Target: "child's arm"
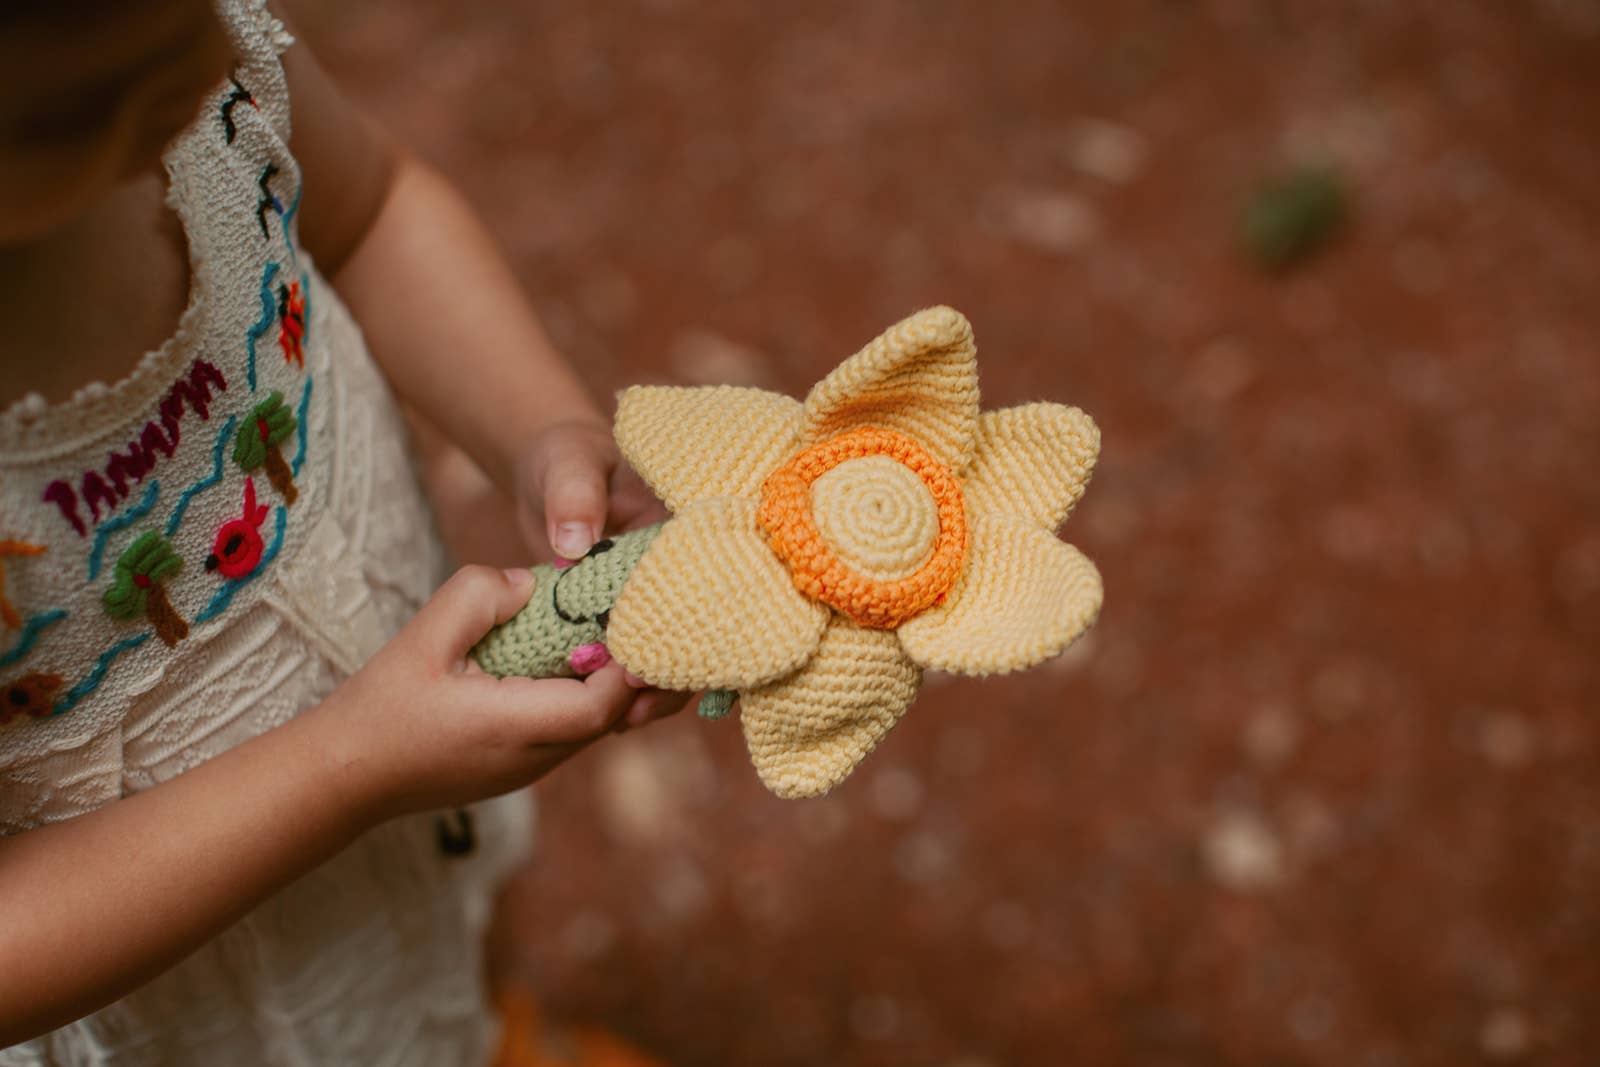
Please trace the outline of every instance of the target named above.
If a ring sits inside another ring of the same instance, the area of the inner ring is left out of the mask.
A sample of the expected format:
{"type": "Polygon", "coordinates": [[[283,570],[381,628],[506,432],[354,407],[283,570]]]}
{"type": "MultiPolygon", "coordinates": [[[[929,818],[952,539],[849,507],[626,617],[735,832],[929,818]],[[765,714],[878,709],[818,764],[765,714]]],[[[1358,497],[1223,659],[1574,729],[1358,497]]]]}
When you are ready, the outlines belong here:
{"type": "Polygon", "coordinates": [[[277,889],[333,855],[367,829],[397,814],[456,805],[511,790],[539,777],[626,716],[634,724],[671,710],[676,702],[668,693],[637,693],[614,665],[584,680],[496,680],[466,665],[466,652],[493,624],[510,618],[529,598],[531,574],[477,567],[458,572],[393,640],[327,700],[297,718],[156,787],[79,817],[0,840],[0,1049],[30,1038],[103,1006],[172,966],[277,889]]]}
{"type": "Polygon", "coordinates": [[[625,525],[650,501],[642,491],[635,496],[613,492],[619,461],[606,418],[545,336],[524,293],[488,231],[450,183],[421,161],[394,146],[343,97],[301,42],[284,54],[294,105],[293,149],[302,166],[307,193],[301,221],[303,239],[360,322],[371,350],[399,395],[467,453],[515,503],[530,548],[547,540],[559,554],[576,559],[612,524],[625,525]]]}

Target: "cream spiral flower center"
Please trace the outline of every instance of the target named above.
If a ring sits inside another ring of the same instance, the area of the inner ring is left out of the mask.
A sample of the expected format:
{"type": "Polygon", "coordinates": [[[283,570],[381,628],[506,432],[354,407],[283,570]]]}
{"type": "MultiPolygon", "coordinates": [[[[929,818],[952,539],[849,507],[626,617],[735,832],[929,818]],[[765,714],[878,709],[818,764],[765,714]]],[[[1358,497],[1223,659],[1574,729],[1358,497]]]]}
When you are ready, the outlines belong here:
{"type": "Polygon", "coordinates": [[[844,461],[817,478],[811,488],[811,506],[819,533],[842,561],[865,577],[880,581],[891,581],[913,575],[929,560],[940,530],[937,502],[920,476],[890,456],[874,455],[844,461]]]}
{"type": "Polygon", "coordinates": [[[861,425],[799,451],[764,480],[756,519],[774,552],[787,564],[797,589],[863,626],[890,630],[942,600],[960,577],[970,546],[962,482],[908,435],[879,427],[861,425]],[[832,472],[848,466],[849,470],[830,478],[832,472]]]}

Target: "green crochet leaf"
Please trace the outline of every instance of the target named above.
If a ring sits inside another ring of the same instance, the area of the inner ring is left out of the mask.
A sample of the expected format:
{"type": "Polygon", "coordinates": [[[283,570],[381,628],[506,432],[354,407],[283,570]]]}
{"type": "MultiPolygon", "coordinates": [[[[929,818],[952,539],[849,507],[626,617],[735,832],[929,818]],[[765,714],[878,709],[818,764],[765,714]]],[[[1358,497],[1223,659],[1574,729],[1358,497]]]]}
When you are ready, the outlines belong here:
{"type": "Polygon", "coordinates": [[[738,698],[737,690],[714,689],[705,691],[697,707],[697,714],[702,718],[715,721],[726,717],[731,711],[738,698]]]}

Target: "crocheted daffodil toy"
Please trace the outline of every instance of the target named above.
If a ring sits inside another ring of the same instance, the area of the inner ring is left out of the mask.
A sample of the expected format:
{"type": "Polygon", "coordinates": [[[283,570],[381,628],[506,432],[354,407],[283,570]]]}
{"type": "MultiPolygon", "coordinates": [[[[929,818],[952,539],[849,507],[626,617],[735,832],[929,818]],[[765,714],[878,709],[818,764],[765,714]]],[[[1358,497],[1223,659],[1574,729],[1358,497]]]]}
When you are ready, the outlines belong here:
{"type": "Polygon", "coordinates": [[[924,668],[978,676],[1027,668],[1058,654],[1094,622],[1103,597],[1100,576],[1088,558],[1053,535],[1084,492],[1098,452],[1099,430],[1076,408],[1043,402],[980,414],[975,349],[970,325],[956,310],[936,306],[896,324],[818,383],[803,402],[754,388],[635,387],[622,393],[614,436],[625,457],[674,513],[666,523],[601,542],[575,565],[537,568],[538,585],[527,608],[480,643],[474,657],[489,673],[540,676],[588,673],[610,657],[656,687],[707,691],[700,714],[720,718],[738,697],[747,745],[762,781],[780,797],[817,797],[840,783],[899,720],[913,700],[924,668]]]}

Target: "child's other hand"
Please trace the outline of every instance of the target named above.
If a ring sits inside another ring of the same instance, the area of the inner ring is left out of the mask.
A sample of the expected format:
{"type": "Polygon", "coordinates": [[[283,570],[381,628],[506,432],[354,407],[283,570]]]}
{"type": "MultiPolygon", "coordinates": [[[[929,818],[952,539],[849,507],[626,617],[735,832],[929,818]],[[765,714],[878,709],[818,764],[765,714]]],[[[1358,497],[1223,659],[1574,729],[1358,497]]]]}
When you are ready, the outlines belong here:
{"type": "Polygon", "coordinates": [[[630,687],[620,667],[612,664],[584,679],[496,679],[473,665],[466,655],[491,626],[506,621],[525,605],[534,585],[530,572],[474,566],[460,569],[423,607],[414,619],[311,715],[320,716],[325,739],[344,774],[338,786],[356,791],[353,800],[379,820],[407,812],[460,805],[516,789],[538,779],[581,748],[621,724],[637,725],[679,710],[688,696],[630,687]]]}
{"type": "Polygon", "coordinates": [[[569,559],[579,559],[604,533],[632,529],[667,517],[666,511],[635,473],[621,460],[608,427],[602,422],[584,419],[551,424],[534,437],[518,458],[516,469],[516,508],[523,537],[536,556],[542,559],[551,553],[569,559]]]}

